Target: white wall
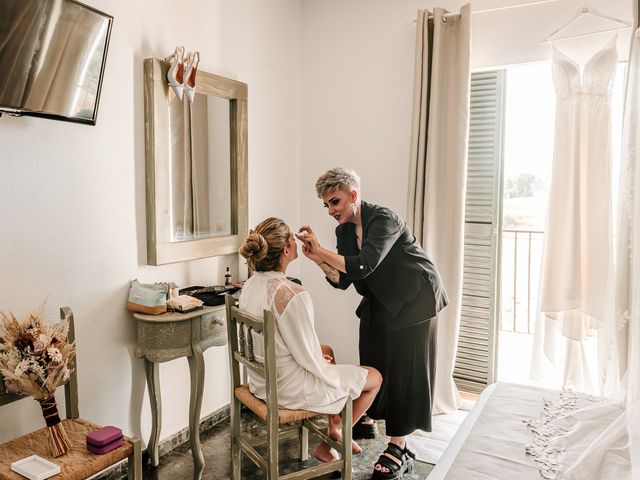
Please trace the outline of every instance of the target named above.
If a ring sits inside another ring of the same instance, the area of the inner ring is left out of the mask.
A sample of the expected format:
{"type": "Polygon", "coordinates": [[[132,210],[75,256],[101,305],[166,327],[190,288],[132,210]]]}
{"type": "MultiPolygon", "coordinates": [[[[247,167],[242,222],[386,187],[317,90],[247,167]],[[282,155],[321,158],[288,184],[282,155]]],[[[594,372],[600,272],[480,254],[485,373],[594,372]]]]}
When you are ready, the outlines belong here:
{"type": "MultiPolygon", "coordinates": [[[[402,216],[406,216],[410,128],[411,122],[415,41],[416,10],[438,6],[457,12],[467,2],[446,0],[303,0],[302,127],[301,223],[307,223],[316,228],[321,244],[335,248],[334,222],[326,213],[315,195],[313,187],[318,176],[329,168],[343,166],[355,169],[362,178],[364,200],[390,207],[402,216]]],[[[581,3],[575,0],[476,14],[472,15],[472,65],[474,69],[548,60],[551,47],[539,45],[544,38],[576,14],[581,3]]],[[[331,288],[311,262],[301,262],[305,285],[311,291],[316,309],[316,326],[322,340],[333,345],[339,361],[357,362],[357,319],[353,313],[360,298],[353,289],[344,292],[331,288]]],[[[608,15],[632,20],[631,0],[593,0],[589,4],[608,15]]],[[[607,36],[597,35],[560,44],[568,52],[584,53],[578,47],[592,50],[602,45],[607,36]]],[[[476,11],[527,2],[523,0],[474,0],[471,9],[476,11]]],[[[622,56],[627,56],[628,34],[620,37],[619,51],[622,56]]]]}
{"type": "MultiPolygon", "coordinates": [[[[47,298],[46,313],[51,320],[57,320],[59,306],[69,305],[75,313],[77,331],[80,413],[97,423],[117,425],[148,440],[150,415],[142,361],[134,357],[135,323],[125,308],[129,279],[145,281],[176,281],[180,286],[222,283],[225,267],[230,265],[236,279],[239,265],[235,255],[157,267],[146,265],[143,81],[143,58],[167,56],[178,44],[201,51],[200,69],[246,82],[249,86],[249,198],[251,224],[274,212],[292,222],[299,217],[297,182],[280,189],[281,174],[299,177],[300,101],[300,41],[301,10],[299,0],[183,0],[179,2],[159,2],[152,0],[85,0],[89,5],[115,16],[97,124],[93,127],[41,119],[0,117],[0,170],[3,176],[0,191],[0,275],[0,308],[22,316],[47,298]]],[[[160,366],[163,402],[163,439],[188,425],[189,374],[186,359],[179,359],[160,366]]],[[[204,416],[228,403],[227,347],[214,347],[205,352],[206,378],[202,411],[204,416]]],[[[44,424],[36,402],[28,399],[0,408],[0,443],[44,424]]]]}

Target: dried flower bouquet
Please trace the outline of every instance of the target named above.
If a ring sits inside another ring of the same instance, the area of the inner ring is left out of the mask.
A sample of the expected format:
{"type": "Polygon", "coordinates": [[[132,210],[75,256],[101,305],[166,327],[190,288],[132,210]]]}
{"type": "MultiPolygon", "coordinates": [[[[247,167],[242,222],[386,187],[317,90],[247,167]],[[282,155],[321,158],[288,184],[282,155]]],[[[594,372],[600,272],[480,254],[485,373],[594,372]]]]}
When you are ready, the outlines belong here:
{"type": "Polygon", "coordinates": [[[43,322],[43,307],[35,313],[30,314],[20,323],[12,313],[0,312],[0,373],[4,376],[6,392],[33,396],[40,403],[49,432],[49,448],[52,456],[57,457],[67,452],[70,448],[68,439],[62,427],[54,396],[56,388],[68,380],[75,356],[75,345],[67,341],[68,323],[65,319],[53,325],[43,322]]]}

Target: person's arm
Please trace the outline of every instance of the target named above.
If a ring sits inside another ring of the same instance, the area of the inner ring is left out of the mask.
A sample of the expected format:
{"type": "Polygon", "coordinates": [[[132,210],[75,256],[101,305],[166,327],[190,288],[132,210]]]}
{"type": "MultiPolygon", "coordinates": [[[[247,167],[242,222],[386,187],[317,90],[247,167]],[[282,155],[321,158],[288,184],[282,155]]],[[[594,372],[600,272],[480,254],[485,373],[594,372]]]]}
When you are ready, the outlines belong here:
{"type": "Polygon", "coordinates": [[[314,261],[326,274],[330,271],[333,276],[333,269],[345,274],[344,256],[321,247],[313,230],[310,226],[305,225],[299,229],[300,233],[296,236],[304,243],[303,251],[306,256],[314,261]],[[328,264],[328,269],[324,264],[328,264]]]}
{"type": "Polygon", "coordinates": [[[340,272],[335,268],[322,259],[319,255],[315,254],[308,253],[304,250],[309,248],[306,246],[307,245],[303,246],[303,251],[308,258],[316,263],[323,272],[329,281],[336,286],[340,283],[340,272]]]}
{"type": "Polygon", "coordinates": [[[404,227],[404,222],[392,212],[387,210],[375,214],[369,222],[366,235],[362,240],[362,246],[359,253],[355,255],[349,255],[342,257],[344,264],[344,270],[346,278],[352,281],[362,279],[366,277],[373,272],[384,259],[400,236],[404,227]]]}
{"type": "Polygon", "coordinates": [[[340,271],[326,261],[319,255],[318,250],[321,248],[318,243],[313,230],[310,226],[306,225],[300,228],[300,233],[295,236],[302,242],[302,248],[304,255],[315,263],[324,273],[326,278],[331,285],[336,288],[345,289],[349,287],[351,282],[341,278],[340,271]]]}
{"type": "Polygon", "coordinates": [[[351,281],[364,278],[374,271],[390,250],[400,236],[404,224],[396,215],[388,211],[378,212],[371,220],[367,229],[367,235],[362,241],[362,248],[358,254],[344,256],[326,249],[320,246],[314,233],[308,230],[303,238],[307,241],[312,254],[343,274],[345,280],[351,281]]]}
{"type": "Polygon", "coordinates": [[[325,275],[328,280],[332,283],[336,285],[340,284],[340,272],[335,268],[326,262],[322,260],[318,265],[325,275]]]}
{"type": "Polygon", "coordinates": [[[318,255],[323,261],[326,264],[332,269],[338,272],[346,273],[345,264],[345,257],[339,254],[326,249],[318,245],[317,252],[318,255]]]}

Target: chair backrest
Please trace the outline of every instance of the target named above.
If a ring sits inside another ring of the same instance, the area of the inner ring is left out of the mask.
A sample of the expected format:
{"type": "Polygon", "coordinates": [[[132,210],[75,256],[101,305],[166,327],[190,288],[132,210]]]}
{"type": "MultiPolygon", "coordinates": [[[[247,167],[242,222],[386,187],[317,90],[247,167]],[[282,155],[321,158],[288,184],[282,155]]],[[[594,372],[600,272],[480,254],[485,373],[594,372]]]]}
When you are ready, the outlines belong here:
{"type": "MultiPolygon", "coordinates": [[[[64,384],[65,392],[65,400],[66,418],[79,418],[78,399],[77,368],[77,363],[74,358],[74,365],[71,371],[69,380],[64,384]]],[[[68,342],[71,343],[75,341],[75,330],[73,313],[70,308],[65,306],[60,308],[60,319],[69,321],[68,342]]],[[[28,396],[11,394],[6,392],[4,382],[4,378],[0,374],[0,406],[29,397],[28,396]]]]}
{"type": "Polygon", "coordinates": [[[275,329],[275,318],[272,312],[265,309],[261,318],[242,310],[235,306],[235,300],[232,295],[226,295],[226,315],[228,339],[229,360],[231,371],[232,396],[236,387],[240,386],[240,364],[264,377],[265,381],[267,412],[267,422],[278,424],[278,405],[276,380],[275,329]],[[252,332],[260,334],[263,343],[264,363],[257,362],[255,357],[252,332]]]}

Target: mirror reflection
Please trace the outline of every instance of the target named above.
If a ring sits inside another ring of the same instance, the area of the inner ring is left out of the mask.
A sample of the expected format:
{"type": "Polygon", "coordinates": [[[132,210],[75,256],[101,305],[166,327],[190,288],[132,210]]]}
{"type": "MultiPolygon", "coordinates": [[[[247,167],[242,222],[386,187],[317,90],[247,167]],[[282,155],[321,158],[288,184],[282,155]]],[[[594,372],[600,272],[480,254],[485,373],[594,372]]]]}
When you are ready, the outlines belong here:
{"type": "Polygon", "coordinates": [[[170,113],[169,178],[171,241],[181,241],[231,235],[231,155],[230,102],[226,98],[196,94],[193,104],[179,100],[174,96],[170,103],[170,113]]]}
{"type": "Polygon", "coordinates": [[[147,234],[147,263],[157,265],[236,253],[248,230],[247,153],[247,106],[248,88],[245,83],[198,70],[193,104],[185,99],[179,100],[167,82],[168,62],[149,57],[144,63],[145,81],[145,135],[147,234]]]}

